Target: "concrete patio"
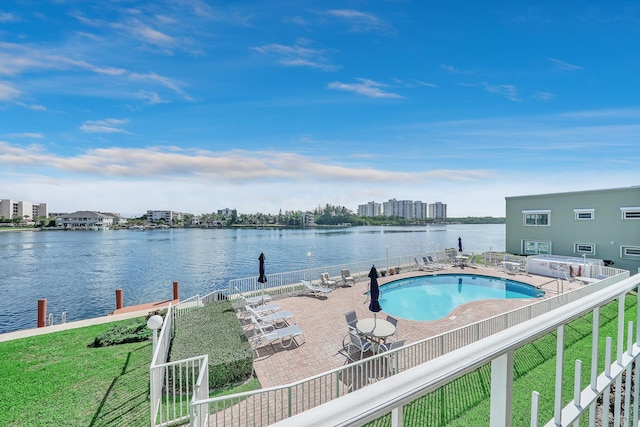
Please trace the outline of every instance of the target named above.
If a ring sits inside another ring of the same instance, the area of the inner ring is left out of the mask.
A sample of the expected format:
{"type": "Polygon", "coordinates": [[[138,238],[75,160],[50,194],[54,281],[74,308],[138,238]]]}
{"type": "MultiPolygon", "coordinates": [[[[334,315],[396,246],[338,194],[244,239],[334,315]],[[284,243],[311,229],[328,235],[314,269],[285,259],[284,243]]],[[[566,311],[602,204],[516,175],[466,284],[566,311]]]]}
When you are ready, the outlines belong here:
{"type": "MultiPolygon", "coordinates": [[[[303,330],[306,341],[298,347],[292,346],[288,349],[282,349],[279,344],[263,346],[259,348],[260,357],[254,360],[254,369],[263,388],[295,382],[345,365],[348,361],[343,351],[343,340],[347,333],[344,313],[350,310],[355,310],[359,318],[372,317],[365,294],[368,289],[368,277],[358,277],[355,287],[336,287],[327,299],[310,296],[291,296],[274,300],[284,310],[290,310],[295,314],[295,321],[303,330]]],[[[444,318],[433,321],[414,321],[399,318],[395,340],[403,340],[408,344],[520,307],[536,302],[536,298],[530,299],[508,299],[488,300],[465,304],[456,308],[444,318]]],[[[554,278],[524,274],[515,275],[480,265],[476,267],[450,267],[444,270],[439,270],[434,274],[459,273],[474,274],[508,278],[540,287],[550,295],[556,295],[557,283],[554,278]]],[[[435,273],[416,270],[379,278],[379,285],[398,279],[420,275],[429,275],[435,273]]],[[[579,282],[563,282],[565,292],[580,286],[579,282]]],[[[382,318],[386,317],[384,310],[377,315],[382,318]]]]}

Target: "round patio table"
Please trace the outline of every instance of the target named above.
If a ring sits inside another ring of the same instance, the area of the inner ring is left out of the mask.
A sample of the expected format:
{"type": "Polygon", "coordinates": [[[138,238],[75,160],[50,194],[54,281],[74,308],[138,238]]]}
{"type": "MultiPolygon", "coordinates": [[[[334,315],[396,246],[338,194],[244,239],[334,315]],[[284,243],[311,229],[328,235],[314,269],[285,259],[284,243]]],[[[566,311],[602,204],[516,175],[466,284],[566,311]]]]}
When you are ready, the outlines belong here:
{"type": "Polygon", "coordinates": [[[356,328],[363,336],[379,344],[384,342],[386,338],[394,334],[396,330],[395,326],[387,320],[370,318],[365,318],[357,321],[356,328]]]}

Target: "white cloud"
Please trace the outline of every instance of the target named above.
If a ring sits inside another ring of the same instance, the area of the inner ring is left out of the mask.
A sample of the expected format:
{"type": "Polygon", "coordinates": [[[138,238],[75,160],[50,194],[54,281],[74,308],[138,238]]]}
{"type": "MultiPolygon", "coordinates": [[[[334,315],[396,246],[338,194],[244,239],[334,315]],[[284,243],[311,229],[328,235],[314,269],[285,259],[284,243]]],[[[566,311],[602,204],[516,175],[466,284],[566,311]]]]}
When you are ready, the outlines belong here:
{"type": "Polygon", "coordinates": [[[554,58],[548,58],[555,66],[558,69],[564,71],[572,71],[579,70],[583,69],[583,67],[576,65],[570,64],[554,58]]]}
{"type": "Polygon", "coordinates": [[[130,133],[119,126],[127,124],[129,120],[117,119],[105,119],[103,120],[93,120],[85,121],[80,127],[81,131],[92,133],[130,133]]]}
{"type": "Polygon", "coordinates": [[[12,13],[1,11],[0,12],[0,22],[4,23],[9,22],[15,22],[20,20],[20,18],[16,15],[12,13]]]}
{"type": "Polygon", "coordinates": [[[387,85],[369,79],[355,78],[361,83],[344,83],[337,81],[328,84],[328,88],[331,89],[346,91],[351,92],[370,97],[377,98],[404,98],[400,95],[395,93],[385,91],[381,88],[387,87],[387,85]]]}
{"type": "Polygon", "coordinates": [[[512,101],[516,102],[520,102],[521,100],[519,96],[517,88],[515,86],[507,84],[496,85],[492,85],[485,82],[483,84],[487,92],[494,93],[502,96],[512,101]]]}
{"type": "Polygon", "coordinates": [[[353,32],[385,32],[385,33],[393,31],[392,27],[382,19],[373,14],[349,9],[333,9],[323,13],[329,16],[341,19],[349,25],[349,30],[353,32]]]}
{"type": "Polygon", "coordinates": [[[4,100],[5,101],[10,100],[16,98],[20,95],[20,91],[11,85],[7,83],[3,82],[0,81],[0,100],[4,100]]]}
{"type": "Polygon", "coordinates": [[[275,57],[278,63],[285,66],[301,66],[320,69],[324,71],[334,71],[338,68],[326,57],[324,49],[317,49],[306,46],[305,41],[298,41],[295,45],[291,46],[276,43],[261,46],[253,47],[252,50],[263,55],[271,56],[275,57]]]}

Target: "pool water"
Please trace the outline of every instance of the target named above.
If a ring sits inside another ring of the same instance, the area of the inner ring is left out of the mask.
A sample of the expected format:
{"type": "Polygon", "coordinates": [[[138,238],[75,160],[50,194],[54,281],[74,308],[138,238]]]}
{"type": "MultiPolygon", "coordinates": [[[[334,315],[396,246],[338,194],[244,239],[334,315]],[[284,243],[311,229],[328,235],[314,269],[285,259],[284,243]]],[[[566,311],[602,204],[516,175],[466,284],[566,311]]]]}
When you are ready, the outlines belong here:
{"type": "Polygon", "coordinates": [[[399,318],[424,321],[441,319],[446,316],[455,308],[465,303],[483,300],[513,298],[536,298],[544,294],[538,289],[533,286],[513,280],[480,275],[460,274],[440,274],[442,275],[424,276],[401,279],[380,286],[381,295],[380,303],[384,312],[399,318]]]}

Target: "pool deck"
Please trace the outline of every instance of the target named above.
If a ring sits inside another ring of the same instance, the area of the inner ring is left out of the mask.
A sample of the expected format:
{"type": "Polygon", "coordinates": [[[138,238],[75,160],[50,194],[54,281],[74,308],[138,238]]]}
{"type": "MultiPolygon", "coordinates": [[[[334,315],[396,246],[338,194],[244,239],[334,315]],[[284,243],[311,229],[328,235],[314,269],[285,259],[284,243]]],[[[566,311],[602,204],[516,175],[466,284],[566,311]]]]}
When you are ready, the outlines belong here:
{"type": "MultiPolygon", "coordinates": [[[[342,366],[347,364],[347,357],[341,352],[347,331],[344,313],[350,310],[355,310],[359,318],[373,317],[368,308],[365,294],[368,289],[368,277],[360,277],[353,287],[336,287],[327,299],[310,296],[290,296],[274,300],[282,309],[291,311],[295,317],[295,323],[299,325],[304,332],[305,342],[298,347],[292,346],[288,349],[282,349],[279,344],[263,346],[259,348],[259,356],[254,359],[254,369],[263,388],[292,383],[342,366]]],[[[513,299],[491,300],[468,303],[458,307],[442,319],[431,321],[417,321],[398,319],[396,340],[403,340],[408,344],[484,319],[536,302],[536,298],[529,299],[513,299]]],[[[484,275],[507,278],[540,287],[551,295],[556,295],[556,280],[550,277],[525,274],[508,274],[491,267],[477,266],[467,268],[452,267],[434,272],[416,270],[379,278],[379,285],[398,279],[423,275],[460,273],[484,275]]],[[[568,283],[564,281],[564,292],[582,286],[576,282],[568,283]]],[[[387,317],[384,310],[378,314],[379,319],[387,317]]]]}

